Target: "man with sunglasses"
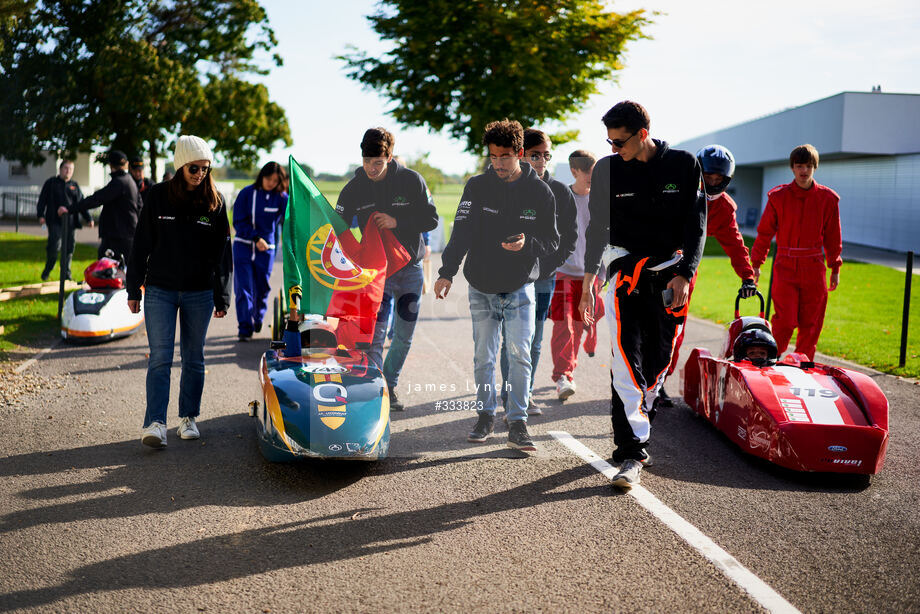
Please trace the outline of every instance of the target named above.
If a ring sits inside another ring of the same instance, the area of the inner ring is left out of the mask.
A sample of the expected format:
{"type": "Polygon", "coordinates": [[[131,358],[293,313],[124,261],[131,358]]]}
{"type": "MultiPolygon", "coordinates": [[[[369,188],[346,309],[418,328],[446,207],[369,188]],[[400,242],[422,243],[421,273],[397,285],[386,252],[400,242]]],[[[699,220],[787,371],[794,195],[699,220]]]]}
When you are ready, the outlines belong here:
{"type": "MultiPolygon", "coordinates": [[[[541,130],[529,128],[524,131],[524,162],[530,165],[538,177],[550,187],[555,199],[555,219],[560,238],[558,249],[544,256],[539,259],[539,277],[534,281],[535,301],[535,317],[534,334],[531,344],[531,375],[528,399],[528,415],[539,415],[543,413],[541,405],[533,399],[533,390],[537,366],[540,359],[544,325],[547,318],[555,286],[555,270],[562,265],[574,250],[577,236],[576,207],[574,196],[570,188],[565,184],[551,177],[547,169],[548,162],[552,159],[552,144],[550,138],[541,130]]],[[[500,359],[500,365],[503,383],[501,391],[502,404],[507,405],[508,357],[503,330],[503,340],[500,359]]]]}
{"type": "Polygon", "coordinates": [[[99,217],[99,235],[101,240],[97,256],[102,259],[108,249],[112,251],[116,259],[122,258],[126,260],[130,253],[140,210],[143,205],[135,180],[128,174],[128,157],[120,150],[112,150],[107,155],[111,173],[111,180],[106,186],[74,205],[59,208],[59,213],[69,210],[73,214],[102,206],[102,211],[99,217]]]}
{"type": "Polygon", "coordinates": [[[586,233],[585,273],[579,310],[586,325],[594,321],[594,274],[603,259],[609,284],[605,302],[612,347],[611,375],[612,387],[611,412],[616,449],[612,459],[621,465],[613,483],[625,490],[639,483],[641,467],[651,461],[647,450],[655,401],[670,362],[672,345],[685,320],[690,284],[701,258],[706,228],[706,204],[700,164],[692,153],[670,149],[667,142],[649,137],[650,120],[647,111],[638,103],[623,100],[602,116],[613,154],[598,161],[593,172],[589,200],[590,219],[586,233]]]}

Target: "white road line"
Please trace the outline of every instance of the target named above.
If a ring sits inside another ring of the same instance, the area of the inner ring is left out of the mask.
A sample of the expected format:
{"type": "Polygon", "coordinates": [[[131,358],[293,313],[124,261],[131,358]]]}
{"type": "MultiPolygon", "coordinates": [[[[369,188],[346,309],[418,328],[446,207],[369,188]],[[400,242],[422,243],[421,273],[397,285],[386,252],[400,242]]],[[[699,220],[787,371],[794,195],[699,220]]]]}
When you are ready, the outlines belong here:
{"type": "MultiPolygon", "coordinates": [[[[709,560],[729,578],[750,595],[753,599],[770,612],[786,614],[802,614],[795,607],[699,530],[669,508],[642,486],[637,485],[627,492],[643,507],[709,560]]],[[[550,431],[548,433],[610,480],[618,473],[616,469],[568,433],[563,431],[550,431]]]]}
{"type": "Polygon", "coordinates": [[[61,339],[59,339],[49,347],[42,350],[32,358],[26,361],[14,369],[14,373],[19,374],[34,364],[47,353],[56,348],[61,343],[61,339]]]}

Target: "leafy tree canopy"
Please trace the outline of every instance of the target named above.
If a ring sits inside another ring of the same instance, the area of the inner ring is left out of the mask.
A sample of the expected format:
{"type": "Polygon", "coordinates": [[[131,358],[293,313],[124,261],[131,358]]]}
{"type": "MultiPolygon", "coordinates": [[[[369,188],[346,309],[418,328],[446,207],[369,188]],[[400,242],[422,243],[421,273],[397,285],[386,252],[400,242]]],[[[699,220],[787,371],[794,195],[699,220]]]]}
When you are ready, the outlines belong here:
{"type": "MultiPolygon", "coordinates": [[[[269,99],[266,86],[245,81],[247,75],[267,73],[256,63],[256,53],[271,53],[277,42],[258,0],[86,0],[30,1],[0,0],[0,155],[27,163],[42,162],[42,150],[59,151],[69,156],[97,145],[121,149],[130,155],[148,151],[152,164],[174,134],[195,134],[208,140],[232,163],[246,168],[255,165],[259,151],[270,148],[279,141],[291,145],[289,128],[284,110],[269,99]]],[[[273,63],[281,66],[280,56],[272,55],[273,63]]]]}
{"type": "Polygon", "coordinates": [[[463,3],[455,0],[382,0],[377,13],[368,17],[374,30],[393,47],[378,58],[353,47],[339,58],[347,64],[348,76],[383,94],[396,104],[388,112],[404,125],[423,126],[438,131],[446,128],[451,136],[463,140],[469,153],[480,154],[482,132],[488,122],[507,117],[519,120],[526,128],[550,121],[563,121],[597,91],[597,81],[615,78],[627,41],[646,37],[640,30],[649,23],[643,10],[620,14],[607,10],[601,0],[477,0],[463,3]]]}

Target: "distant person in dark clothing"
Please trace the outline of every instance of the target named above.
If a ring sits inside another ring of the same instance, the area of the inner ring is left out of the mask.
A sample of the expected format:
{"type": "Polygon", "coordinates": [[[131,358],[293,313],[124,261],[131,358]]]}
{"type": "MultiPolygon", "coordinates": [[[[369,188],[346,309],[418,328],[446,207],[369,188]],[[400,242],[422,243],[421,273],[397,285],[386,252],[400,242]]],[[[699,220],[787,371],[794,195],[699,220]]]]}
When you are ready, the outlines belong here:
{"type": "Polygon", "coordinates": [[[141,194],[142,200],[146,198],[146,192],[154,184],[152,180],[144,176],[145,168],[145,164],[142,158],[135,156],[129,162],[130,173],[136,184],[139,192],[141,194]]]}
{"type": "Polygon", "coordinates": [[[79,215],[71,214],[67,235],[62,237],[63,231],[59,209],[63,207],[68,210],[70,206],[83,199],[83,195],[77,183],[72,180],[74,164],[71,160],[64,160],[59,167],[59,174],[47,180],[42,187],[37,206],[37,213],[40,224],[47,225],[48,237],[46,263],[41,275],[42,281],[47,281],[57,261],[58,252],[62,250],[62,238],[64,243],[62,257],[62,278],[71,279],[71,263],[75,245],[75,228],[81,228],[80,217],[91,227],[94,225],[92,217],[85,211],[79,215]]]}
{"type": "Polygon", "coordinates": [[[136,183],[127,171],[128,165],[127,157],[122,151],[114,150],[107,154],[112,178],[106,186],[78,203],[69,207],[62,207],[59,212],[68,209],[72,212],[80,212],[99,207],[103,208],[99,218],[99,234],[101,242],[97,252],[100,258],[106,255],[106,251],[111,249],[116,259],[122,257],[126,259],[130,253],[139,213],[143,205],[136,183]]]}

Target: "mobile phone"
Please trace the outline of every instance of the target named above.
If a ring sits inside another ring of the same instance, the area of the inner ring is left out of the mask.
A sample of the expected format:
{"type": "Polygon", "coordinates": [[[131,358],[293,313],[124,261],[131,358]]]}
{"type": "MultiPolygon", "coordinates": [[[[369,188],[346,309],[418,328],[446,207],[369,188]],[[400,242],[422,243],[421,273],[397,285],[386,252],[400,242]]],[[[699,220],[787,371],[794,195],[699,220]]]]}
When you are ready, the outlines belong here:
{"type": "Polygon", "coordinates": [[[519,233],[517,234],[508,236],[501,242],[506,243],[514,243],[521,239],[523,237],[523,233],[519,233]]]}
{"type": "Polygon", "coordinates": [[[671,306],[673,302],[674,298],[674,292],[672,288],[667,288],[662,291],[662,298],[663,304],[666,308],[671,306]]]}

